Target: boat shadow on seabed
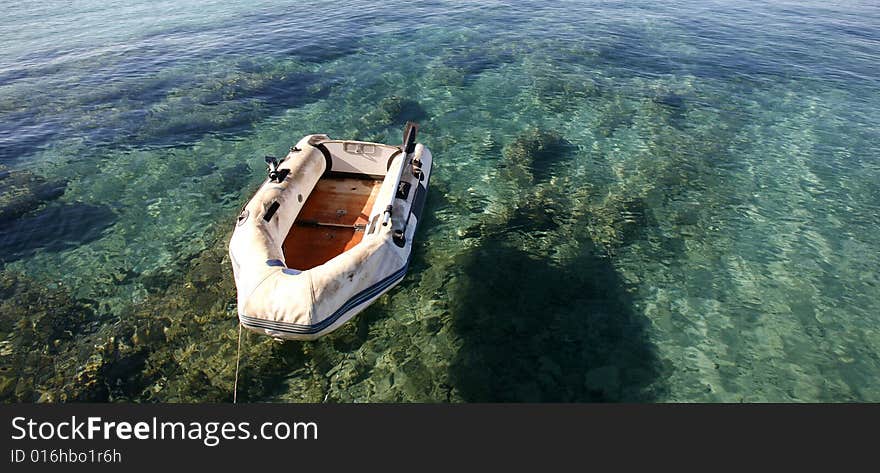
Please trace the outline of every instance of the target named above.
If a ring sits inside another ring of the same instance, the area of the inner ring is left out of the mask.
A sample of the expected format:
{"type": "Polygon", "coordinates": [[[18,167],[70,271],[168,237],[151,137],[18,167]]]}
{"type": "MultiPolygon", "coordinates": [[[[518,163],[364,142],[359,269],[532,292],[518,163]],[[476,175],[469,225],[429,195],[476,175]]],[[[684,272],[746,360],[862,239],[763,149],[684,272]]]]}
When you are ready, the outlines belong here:
{"type": "Polygon", "coordinates": [[[510,402],[653,401],[652,389],[660,371],[659,363],[645,332],[644,323],[633,311],[621,280],[607,259],[589,250],[563,264],[550,263],[501,240],[493,240],[483,244],[466,255],[462,270],[469,277],[455,296],[452,308],[453,324],[463,343],[450,369],[453,383],[463,400],[478,402],[510,402]]]}
{"type": "MultiPolygon", "coordinates": [[[[571,157],[571,147],[560,135],[550,132],[526,132],[504,150],[499,178],[514,185],[510,205],[491,220],[482,222],[466,233],[479,236],[479,243],[461,256],[457,265],[463,275],[449,299],[453,326],[462,343],[450,367],[451,380],[462,400],[477,402],[525,402],[652,401],[658,397],[662,367],[646,331],[647,320],[634,310],[631,295],[612,263],[613,247],[597,242],[584,221],[597,216],[578,211],[565,190],[573,187],[563,178],[553,178],[553,171],[571,157]]],[[[612,230],[623,236],[630,230],[612,222],[612,230]]]]}

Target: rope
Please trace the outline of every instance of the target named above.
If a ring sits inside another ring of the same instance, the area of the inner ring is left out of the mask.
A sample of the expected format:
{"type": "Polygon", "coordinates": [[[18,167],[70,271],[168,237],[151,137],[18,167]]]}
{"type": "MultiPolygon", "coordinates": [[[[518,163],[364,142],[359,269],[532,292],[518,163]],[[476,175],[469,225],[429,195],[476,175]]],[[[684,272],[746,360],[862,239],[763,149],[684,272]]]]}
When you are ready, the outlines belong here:
{"type": "Polygon", "coordinates": [[[239,322],[238,339],[238,344],[236,361],[235,376],[233,398],[233,404],[237,404],[237,389],[239,374],[239,370],[241,351],[242,328],[242,324],[239,322]]]}

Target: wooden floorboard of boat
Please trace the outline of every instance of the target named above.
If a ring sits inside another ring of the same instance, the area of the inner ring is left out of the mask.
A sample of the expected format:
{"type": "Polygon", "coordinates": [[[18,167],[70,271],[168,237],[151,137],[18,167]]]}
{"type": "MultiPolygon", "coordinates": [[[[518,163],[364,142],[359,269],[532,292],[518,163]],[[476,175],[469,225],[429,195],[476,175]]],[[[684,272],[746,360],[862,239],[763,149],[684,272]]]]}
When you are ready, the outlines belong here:
{"type": "Polygon", "coordinates": [[[366,225],[383,181],[369,179],[335,178],[322,178],[313,190],[287,236],[283,245],[286,266],[303,271],[322,264],[356,245],[364,236],[364,230],[354,228],[355,225],[366,225]],[[342,226],[315,225],[315,223],[333,224],[342,226]]]}

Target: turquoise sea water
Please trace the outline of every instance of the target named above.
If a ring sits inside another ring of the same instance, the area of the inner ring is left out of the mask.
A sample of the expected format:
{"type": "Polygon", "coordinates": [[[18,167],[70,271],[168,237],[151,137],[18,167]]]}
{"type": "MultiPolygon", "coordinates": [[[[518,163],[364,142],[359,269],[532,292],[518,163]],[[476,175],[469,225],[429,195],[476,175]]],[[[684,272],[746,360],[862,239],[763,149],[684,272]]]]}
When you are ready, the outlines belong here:
{"type": "Polygon", "coordinates": [[[240,398],[256,401],[880,401],[880,8],[875,1],[819,2],[698,1],[648,2],[295,2],[269,1],[19,2],[5,5],[0,31],[0,397],[7,401],[65,400],[230,401],[237,343],[235,297],[225,248],[237,211],[264,177],[263,155],[280,155],[306,133],[398,143],[405,120],[416,120],[435,157],[434,175],[413,264],[404,283],[334,335],[313,343],[282,343],[247,334],[244,341],[240,398]]]}

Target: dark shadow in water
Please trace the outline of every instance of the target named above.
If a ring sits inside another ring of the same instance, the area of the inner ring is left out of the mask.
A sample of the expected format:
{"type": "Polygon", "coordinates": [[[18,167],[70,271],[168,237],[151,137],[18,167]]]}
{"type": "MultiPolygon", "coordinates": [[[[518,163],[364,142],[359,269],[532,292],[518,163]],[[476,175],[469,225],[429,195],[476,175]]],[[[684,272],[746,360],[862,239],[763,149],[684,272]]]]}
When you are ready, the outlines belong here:
{"type": "MultiPolygon", "coordinates": [[[[242,72],[224,77],[185,76],[170,78],[127,76],[117,84],[108,83],[107,77],[96,73],[85,79],[66,95],[28,98],[26,112],[8,112],[0,109],[0,132],[6,132],[11,138],[0,141],[0,162],[15,162],[35,153],[55,139],[80,136],[91,146],[115,145],[119,147],[161,147],[189,145],[209,135],[234,136],[250,130],[254,123],[288,109],[300,107],[326,98],[340,79],[314,72],[274,70],[268,64],[255,73],[242,72]],[[174,98],[174,90],[186,92],[183,99],[174,98]],[[48,106],[47,100],[54,100],[58,105],[48,106]]],[[[243,61],[239,70],[260,69],[256,65],[243,61]]],[[[110,72],[125,70],[122,63],[114,65],[110,72]]],[[[314,50],[315,60],[323,59],[314,50]]]]}
{"type": "Polygon", "coordinates": [[[447,57],[443,61],[444,65],[461,72],[464,77],[464,85],[470,84],[476,80],[482,73],[494,70],[506,64],[517,62],[517,55],[501,48],[487,48],[475,47],[462,50],[455,50],[447,57]]]}
{"type": "Polygon", "coordinates": [[[427,112],[418,101],[394,95],[383,99],[373,111],[364,116],[361,120],[364,125],[363,134],[357,133],[361,139],[368,141],[386,141],[391,138],[384,134],[380,137],[374,134],[389,127],[402,128],[406,122],[411,121],[423,124],[431,118],[427,112]]]}
{"type": "Polygon", "coordinates": [[[55,138],[61,128],[50,121],[41,124],[37,117],[31,115],[27,112],[4,113],[0,110],[0,150],[0,163],[11,163],[21,158],[34,153],[46,146],[51,140],[55,138]]]}
{"type": "Polygon", "coordinates": [[[316,39],[308,43],[304,43],[300,41],[291,40],[291,45],[285,52],[296,57],[305,62],[316,64],[323,64],[352,55],[360,51],[360,39],[355,35],[338,35],[331,40],[323,39],[316,39]]]}
{"type": "Polygon", "coordinates": [[[544,182],[548,180],[560,171],[560,166],[567,160],[572,158],[578,149],[560,134],[552,130],[532,129],[523,132],[502,150],[502,155],[504,159],[505,178],[524,186],[529,186],[537,182],[544,182]]]}
{"type": "MultiPolygon", "coordinates": [[[[129,126],[134,129],[125,138],[129,144],[148,147],[177,146],[191,144],[208,135],[234,136],[250,130],[254,123],[287,109],[300,107],[326,98],[335,84],[335,79],[310,72],[293,72],[266,79],[257,85],[247,85],[245,81],[223,83],[214,91],[198,95],[204,90],[198,90],[188,100],[177,103],[166,111],[148,114],[144,123],[132,121],[129,126]]],[[[127,134],[112,129],[105,142],[112,142],[127,134]]]]}
{"type": "Polygon", "coordinates": [[[393,125],[403,126],[407,121],[413,121],[418,123],[426,121],[430,118],[429,115],[419,102],[411,99],[404,99],[393,109],[393,113],[391,119],[393,125]]]}
{"type": "Polygon", "coordinates": [[[653,347],[647,338],[643,320],[633,310],[630,298],[610,262],[589,244],[581,255],[561,266],[525,252],[504,241],[485,241],[467,255],[461,263],[462,281],[459,291],[450,293],[453,324],[463,343],[450,369],[455,387],[463,400],[477,402],[653,401],[656,397],[660,366],[653,347]]]}
{"type": "Polygon", "coordinates": [[[0,165],[0,228],[6,225],[21,216],[31,212],[60,197],[64,194],[68,183],[66,179],[47,180],[40,176],[35,175],[27,171],[11,171],[3,169],[0,165]]]}
{"type": "Polygon", "coordinates": [[[100,238],[106,229],[116,221],[116,215],[109,207],[78,203],[68,204],[48,207],[34,215],[22,217],[12,221],[0,222],[0,261],[7,262],[14,261],[31,255],[41,249],[56,252],[72,248],[100,238]]]}

